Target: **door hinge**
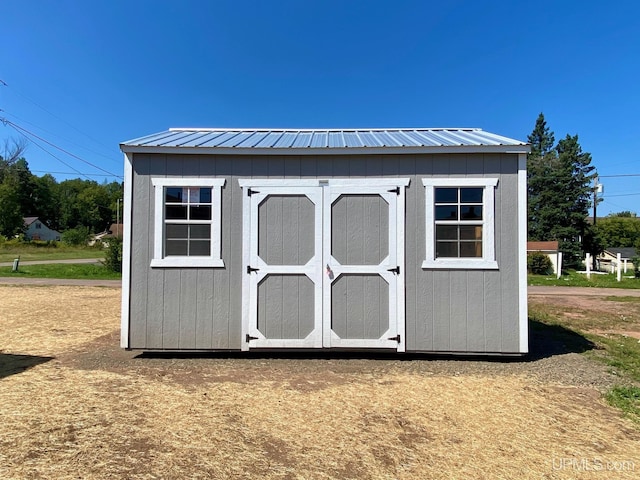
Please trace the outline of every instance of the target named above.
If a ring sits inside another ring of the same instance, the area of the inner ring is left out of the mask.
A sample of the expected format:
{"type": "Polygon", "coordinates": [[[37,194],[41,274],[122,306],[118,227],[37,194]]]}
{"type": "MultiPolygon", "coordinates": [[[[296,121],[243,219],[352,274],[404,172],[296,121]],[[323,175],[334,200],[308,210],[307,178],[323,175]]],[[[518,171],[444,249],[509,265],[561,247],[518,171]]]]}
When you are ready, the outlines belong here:
{"type": "Polygon", "coordinates": [[[398,195],[400,195],[400,188],[399,186],[394,189],[386,190],[391,193],[395,192],[398,195]]]}
{"type": "Polygon", "coordinates": [[[259,268],[253,268],[248,265],[247,268],[247,274],[252,274],[250,273],[255,272],[259,271],[259,268]]]}
{"type": "Polygon", "coordinates": [[[399,333],[398,335],[397,335],[393,337],[388,338],[388,340],[393,340],[397,342],[398,343],[402,342],[401,341],[401,338],[399,333]]]}
{"type": "Polygon", "coordinates": [[[256,193],[260,193],[259,191],[253,190],[250,188],[247,189],[248,196],[252,196],[252,194],[256,193]]]}
{"type": "Polygon", "coordinates": [[[252,340],[256,340],[259,339],[258,337],[254,337],[249,335],[250,334],[246,334],[246,343],[248,343],[252,340]]]}
{"type": "Polygon", "coordinates": [[[398,265],[397,267],[389,269],[386,271],[393,272],[398,275],[400,274],[400,268],[398,265]]]}

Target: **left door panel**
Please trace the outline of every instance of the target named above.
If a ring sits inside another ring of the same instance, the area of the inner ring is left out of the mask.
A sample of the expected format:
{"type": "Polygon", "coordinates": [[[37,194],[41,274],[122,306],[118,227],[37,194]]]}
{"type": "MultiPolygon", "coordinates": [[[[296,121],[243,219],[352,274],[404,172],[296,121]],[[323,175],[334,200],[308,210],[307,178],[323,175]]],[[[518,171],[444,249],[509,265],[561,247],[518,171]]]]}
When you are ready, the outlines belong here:
{"type": "Polygon", "coordinates": [[[244,343],[249,347],[280,348],[322,348],[322,189],[317,187],[262,187],[245,190],[250,211],[250,230],[248,267],[249,289],[248,333],[244,343]]]}

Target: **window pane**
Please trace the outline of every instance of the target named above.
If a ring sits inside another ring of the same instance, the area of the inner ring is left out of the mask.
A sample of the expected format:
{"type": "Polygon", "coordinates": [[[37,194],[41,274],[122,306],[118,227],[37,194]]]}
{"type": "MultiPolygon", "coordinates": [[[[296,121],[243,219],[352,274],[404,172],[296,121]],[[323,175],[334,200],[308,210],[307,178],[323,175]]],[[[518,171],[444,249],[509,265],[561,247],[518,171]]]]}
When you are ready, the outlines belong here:
{"type": "Polygon", "coordinates": [[[458,240],[458,226],[442,225],[436,225],[436,240],[458,240]]]}
{"type": "Polygon", "coordinates": [[[210,239],[211,235],[211,225],[192,225],[188,228],[190,228],[190,238],[195,239],[210,239]]]}
{"type": "Polygon", "coordinates": [[[460,257],[475,257],[479,258],[482,257],[482,244],[481,240],[476,242],[461,242],[460,247],[460,257]]]}
{"type": "Polygon", "coordinates": [[[435,203],[458,203],[458,188],[435,188],[435,203]]]}
{"type": "Polygon", "coordinates": [[[460,226],[460,240],[482,240],[482,226],[460,226]]]}
{"type": "Polygon", "coordinates": [[[211,206],[190,206],[190,220],[211,220],[211,206]]]}
{"type": "Polygon", "coordinates": [[[180,205],[166,205],[166,212],[165,219],[182,219],[187,220],[187,207],[180,205]]]}
{"type": "Polygon", "coordinates": [[[482,203],[483,188],[460,188],[460,203],[482,203]]]}
{"type": "Polygon", "coordinates": [[[202,203],[211,203],[211,188],[200,188],[199,202],[202,203]]]}
{"type": "Polygon", "coordinates": [[[211,254],[210,247],[210,240],[191,240],[190,245],[189,256],[208,256],[211,254]]]}
{"type": "Polygon", "coordinates": [[[448,242],[436,241],[436,258],[443,257],[458,257],[458,242],[448,242]]]}
{"type": "Polygon", "coordinates": [[[166,239],[187,239],[188,227],[187,225],[166,224],[166,239]]]}
{"type": "Polygon", "coordinates": [[[167,239],[165,249],[165,256],[177,256],[175,255],[183,256],[187,256],[187,240],[171,240],[167,239]]]}
{"type": "Polygon", "coordinates": [[[180,187],[168,187],[166,188],[165,197],[165,201],[169,203],[171,202],[176,203],[182,202],[182,190],[184,190],[180,187]]]}
{"type": "Polygon", "coordinates": [[[460,208],[460,215],[462,220],[482,220],[482,205],[462,205],[460,208]]]}
{"type": "Polygon", "coordinates": [[[447,205],[443,206],[435,206],[435,220],[458,220],[458,214],[457,209],[458,209],[457,205],[447,205]]]}

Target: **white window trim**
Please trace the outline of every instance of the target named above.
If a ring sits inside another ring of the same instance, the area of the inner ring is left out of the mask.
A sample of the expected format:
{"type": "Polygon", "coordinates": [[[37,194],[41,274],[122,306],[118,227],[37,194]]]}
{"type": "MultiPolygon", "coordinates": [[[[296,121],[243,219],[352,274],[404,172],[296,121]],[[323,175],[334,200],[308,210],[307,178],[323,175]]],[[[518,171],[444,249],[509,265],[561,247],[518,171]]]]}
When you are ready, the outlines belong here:
{"type": "Polygon", "coordinates": [[[153,178],[152,183],[155,189],[154,234],[154,254],[151,263],[151,267],[225,267],[221,256],[221,190],[226,180],[222,178],[201,178],[153,178]],[[211,236],[211,249],[210,256],[171,256],[163,258],[164,222],[164,187],[211,187],[212,211],[211,236]]]}
{"type": "Polygon", "coordinates": [[[426,257],[422,264],[422,269],[498,269],[495,253],[495,188],[498,183],[498,178],[423,178],[422,182],[425,188],[426,257]],[[435,187],[483,187],[483,203],[482,238],[483,258],[435,258],[435,242],[434,191],[435,187]]]}

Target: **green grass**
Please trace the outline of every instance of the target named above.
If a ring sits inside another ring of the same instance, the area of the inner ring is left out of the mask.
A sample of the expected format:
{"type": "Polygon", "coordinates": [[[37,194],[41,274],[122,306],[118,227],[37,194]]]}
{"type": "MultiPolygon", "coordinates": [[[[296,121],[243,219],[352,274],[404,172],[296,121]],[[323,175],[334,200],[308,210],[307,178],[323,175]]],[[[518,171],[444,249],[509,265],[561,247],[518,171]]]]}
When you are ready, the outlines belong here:
{"type": "Polygon", "coordinates": [[[59,242],[54,242],[48,245],[44,242],[17,243],[9,242],[0,244],[0,263],[7,262],[11,262],[16,258],[20,257],[20,261],[41,260],[75,259],[82,258],[104,258],[104,250],[101,248],[88,247],[68,246],[59,242]]]}
{"type": "Polygon", "coordinates": [[[12,272],[12,267],[0,267],[0,277],[31,278],[50,278],[73,279],[121,279],[121,274],[109,270],[102,265],[90,264],[47,264],[43,265],[32,265],[20,266],[18,272],[12,272]]]}
{"type": "Polygon", "coordinates": [[[578,273],[576,271],[570,270],[557,279],[555,275],[544,276],[528,274],[528,285],[533,286],[565,286],[588,287],[613,288],[619,288],[636,289],[640,288],[640,279],[634,278],[623,278],[619,283],[615,274],[597,275],[591,275],[590,279],[586,278],[586,274],[578,273]]]}
{"type": "Polygon", "coordinates": [[[589,353],[591,357],[603,362],[616,369],[616,371],[637,382],[640,382],[640,340],[632,337],[627,337],[620,335],[613,335],[605,337],[600,335],[586,334],[586,337],[593,341],[598,347],[597,353],[589,353]]]}
{"type": "Polygon", "coordinates": [[[622,318],[613,312],[607,313],[579,308],[530,303],[529,308],[530,322],[532,333],[543,324],[550,328],[544,329],[548,333],[552,333],[554,340],[564,344],[573,351],[580,352],[592,360],[609,366],[620,377],[620,384],[609,390],[604,396],[611,405],[620,409],[634,421],[640,423],[640,339],[621,335],[597,335],[589,331],[623,329],[627,326],[637,326],[640,297],[606,297],[607,300],[629,302],[629,317],[622,318]],[[584,348],[584,343],[590,344],[590,348],[584,348]]]}
{"type": "Polygon", "coordinates": [[[627,416],[636,422],[640,422],[640,388],[633,386],[619,386],[613,388],[606,393],[605,398],[611,405],[616,407],[623,411],[627,416]]]}

